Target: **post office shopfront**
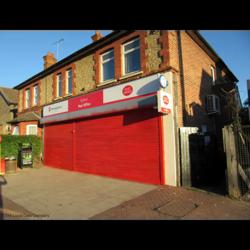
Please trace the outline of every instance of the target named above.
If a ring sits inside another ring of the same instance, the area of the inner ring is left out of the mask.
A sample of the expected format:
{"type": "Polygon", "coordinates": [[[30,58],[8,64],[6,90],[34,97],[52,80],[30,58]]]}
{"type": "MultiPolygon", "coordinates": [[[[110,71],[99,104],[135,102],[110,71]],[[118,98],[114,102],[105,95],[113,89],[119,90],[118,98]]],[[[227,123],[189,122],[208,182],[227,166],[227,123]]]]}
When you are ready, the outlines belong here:
{"type": "Polygon", "coordinates": [[[157,100],[157,93],[162,88],[160,79],[163,74],[166,80],[167,78],[168,86],[163,90],[171,96],[172,92],[172,73],[157,74],[119,85],[99,90],[50,105],[44,107],[41,122],[44,126],[43,141],[44,139],[44,162],[46,166],[99,175],[134,181],[155,184],[159,184],[176,185],[175,138],[172,99],[168,100],[167,104],[169,108],[166,115],[159,111],[159,100],[157,100]]]}

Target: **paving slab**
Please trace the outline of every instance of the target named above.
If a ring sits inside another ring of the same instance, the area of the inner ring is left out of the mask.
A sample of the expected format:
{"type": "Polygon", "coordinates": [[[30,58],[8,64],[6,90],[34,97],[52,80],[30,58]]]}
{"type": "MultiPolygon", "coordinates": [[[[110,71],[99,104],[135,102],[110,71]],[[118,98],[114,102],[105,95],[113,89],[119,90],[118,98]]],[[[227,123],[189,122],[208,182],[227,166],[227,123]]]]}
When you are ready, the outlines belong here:
{"type": "Polygon", "coordinates": [[[148,192],[101,213],[93,216],[89,219],[96,220],[164,220],[250,220],[250,203],[242,201],[234,200],[224,196],[215,194],[208,192],[203,192],[199,190],[189,189],[178,187],[162,186],[148,192]]]}
{"type": "MultiPolygon", "coordinates": [[[[1,195],[5,197],[38,216],[47,215],[41,218],[55,220],[60,219],[64,220],[73,219],[87,219],[110,208],[132,199],[140,195],[158,187],[159,186],[139,183],[116,179],[93,175],[47,167],[26,169],[15,174],[5,176],[7,184],[1,186],[1,195]]],[[[3,202],[3,208],[6,208],[5,204],[3,202]]]]}

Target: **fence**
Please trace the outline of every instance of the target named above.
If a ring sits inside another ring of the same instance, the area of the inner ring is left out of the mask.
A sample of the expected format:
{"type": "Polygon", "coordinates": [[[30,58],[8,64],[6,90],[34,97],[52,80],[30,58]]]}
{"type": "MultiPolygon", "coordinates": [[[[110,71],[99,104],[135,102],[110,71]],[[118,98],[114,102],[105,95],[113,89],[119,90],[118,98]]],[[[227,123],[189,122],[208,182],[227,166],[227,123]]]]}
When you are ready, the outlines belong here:
{"type": "Polygon", "coordinates": [[[181,180],[182,186],[194,186],[198,187],[210,185],[214,185],[216,183],[220,180],[220,169],[217,163],[217,148],[216,143],[215,136],[210,133],[201,133],[197,127],[181,127],[180,130],[180,140],[181,162],[181,180]]]}
{"type": "Polygon", "coordinates": [[[224,149],[226,154],[227,162],[227,169],[228,191],[230,196],[235,198],[248,197],[250,189],[250,126],[246,126],[236,127],[230,125],[223,128],[223,133],[224,149]]]}

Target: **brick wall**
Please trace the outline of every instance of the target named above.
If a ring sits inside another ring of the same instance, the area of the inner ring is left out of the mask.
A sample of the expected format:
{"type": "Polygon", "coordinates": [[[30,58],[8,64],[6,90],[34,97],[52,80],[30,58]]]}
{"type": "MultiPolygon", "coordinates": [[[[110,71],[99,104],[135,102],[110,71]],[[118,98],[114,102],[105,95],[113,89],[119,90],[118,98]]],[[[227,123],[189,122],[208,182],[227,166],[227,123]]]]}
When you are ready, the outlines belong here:
{"type": "MultiPolygon", "coordinates": [[[[181,32],[182,54],[183,58],[184,80],[185,108],[184,112],[186,116],[186,124],[183,124],[182,117],[183,110],[181,94],[181,85],[179,80],[178,85],[178,96],[180,100],[178,103],[178,120],[179,126],[196,126],[201,127],[201,125],[206,124],[208,125],[210,130],[214,130],[214,123],[213,119],[208,116],[206,111],[205,100],[206,95],[211,94],[212,90],[211,65],[215,66],[214,62],[199,46],[186,32],[181,32]]],[[[172,33],[170,36],[172,40],[170,44],[171,51],[170,62],[174,66],[178,67],[178,57],[177,48],[175,44],[177,44],[177,36],[172,33]]]]}
{"type": "Polygon", "coordinates": [[[156,30],[155,31],[151,31],[147,32],[147,36],[145,37],[146,47],[146,67],[148,72],[154,71],[159,69],[162,62],[162,59],[159,54],[161,50],[161,44],[159,43],[160,35],[161,37],[161,32],[156,30]]]}
{"type": "Polygon", "coordinates": [[[40,95],[41,101],[41,105],[43,105],[47,103],[52,102],[53,98],[53,93],[52,95],[53,89],[52,90],[53,84],[53,74],[50,74],[41,79],[41,91],[40,95]]]}
{"type": "Polygon", "coordinates": [[[95,88],[95,84],[94,77],[95,73],[94,68],[94,55],[91,54],[75,62],[76,75],[75,90],[75,94],[77,95],[83,93],[82,90],[84,87],[84,91],[88,91],[95,88]]]}
{"type": "MultiPolygon", "coordinates": [[[[26,135],[26,129],[27,125],[36,125],[38,124],[37,121],[30,121],[26,122],[20,122],[18,126],[19,126],[19,134],[22,135],[26,135]]],[[[38,136],[41,137],[42,137],[42,128],[38,127],[38,136]]]]}

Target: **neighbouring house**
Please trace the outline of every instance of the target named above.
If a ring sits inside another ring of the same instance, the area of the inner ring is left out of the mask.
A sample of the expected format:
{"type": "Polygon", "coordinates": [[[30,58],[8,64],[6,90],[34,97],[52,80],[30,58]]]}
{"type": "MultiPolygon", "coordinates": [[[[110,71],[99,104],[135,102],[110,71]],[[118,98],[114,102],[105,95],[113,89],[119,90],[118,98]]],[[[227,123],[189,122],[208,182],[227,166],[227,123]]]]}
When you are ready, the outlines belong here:
{"type": "Polygon", "coordinates": [[[181,171],[179,131],[183,127],[198,127],[201,132],[213,134],[217,138],[218,152],[223,153],[222,127],[233,118],[228,112],[223,96],[225,91],[237,90],[237,79],[223,61],[197,31],[153,30],[122,30],[113,32],[104,37],[98,31],[92,38],[94,42],[57,62],[53,54],[49,52],[44,58],[44,70],[14,87],[18,92],[18,116],[15,120],[20,127],[20,135],[32,130],[42,136],[44,144],[43,157],[44,163],[48,166],[82,172],[141,182],[176,186],[181,185],[181,171]]]}
{"type": "Polygon", "coordinates": [[[0,134],[10,134],[12,133],[14,128],[8,123],[8,121],[16,117],[18,101],[18,90],[9,88],[1,87],[0,88],[0,134]]]}

